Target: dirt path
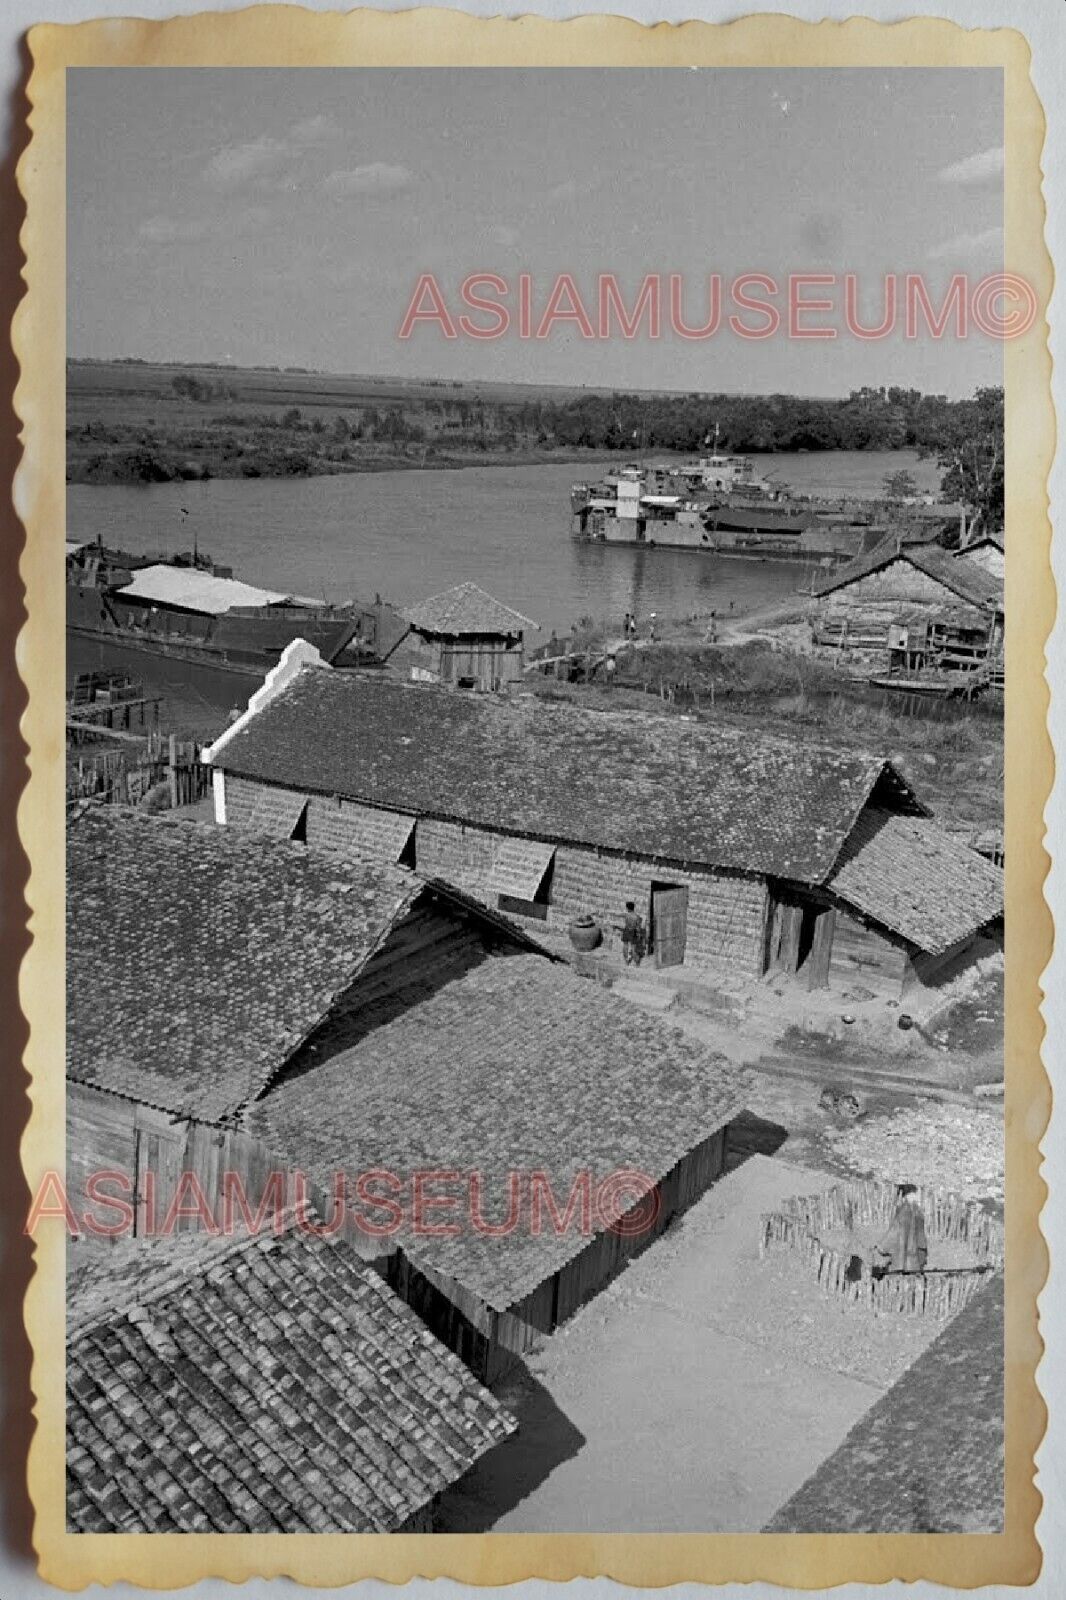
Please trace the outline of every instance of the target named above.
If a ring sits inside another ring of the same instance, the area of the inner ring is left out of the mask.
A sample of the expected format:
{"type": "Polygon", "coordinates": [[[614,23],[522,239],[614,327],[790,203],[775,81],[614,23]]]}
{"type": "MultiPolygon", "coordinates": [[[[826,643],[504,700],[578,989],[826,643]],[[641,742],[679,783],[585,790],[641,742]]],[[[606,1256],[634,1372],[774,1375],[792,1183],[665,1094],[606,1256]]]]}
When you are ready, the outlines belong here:
{"type": "Polygon", "coordinates": [[[518,1411],[521,1431],[444,1500],[445,1531],[758,1531],[940,1331],[932,1320],[880,1318],[832,1303],[790,1260],[758,1260],[758,1217],[786,1197],[823,1188],[825,1175],[756,1155],[723,1179],[620,1277],[534,1352],[525,1371],[498,1386],[501,1401],[518,1411]]]}

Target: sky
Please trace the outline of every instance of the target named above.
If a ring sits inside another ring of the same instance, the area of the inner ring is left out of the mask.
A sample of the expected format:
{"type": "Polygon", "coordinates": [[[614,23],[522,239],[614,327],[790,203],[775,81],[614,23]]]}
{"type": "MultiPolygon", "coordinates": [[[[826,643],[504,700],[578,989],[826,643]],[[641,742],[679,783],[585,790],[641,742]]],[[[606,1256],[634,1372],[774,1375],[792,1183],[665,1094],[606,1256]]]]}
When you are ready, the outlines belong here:
{"type": "MultiPolygon", "coordinates": [[[[709,273],[721,273],[725,295],[738,273],[767,273],[783,287],[789,273],[831,272],[839,308],[843,273],[856,273],[863,321],[879,320],[884,273],[923,273],[935,305],[956,271],[975,281],[1002,266],[1002,83],[999,71],[968,69],[574,69],[530,71],[489,69],[79,69],[68,72],[68,347],[71,355],[307,367],[329,371],[651,389],[830,395],[893,383],[956,396],[1001,379],[1001,346],[983,334],[860,341],[841,328],[836,340],[740,339],[726,327],[706,341],[683,341],[669,330],[665,289],[663,336],[585,340],[572,324],[556,323],[546,339],[520,339],[516,323],[498,340],[446,339],[437,325],[417,324],[406,341],[397,336],[421,274],[433,273],[453,320],[462,309],[458,287],[469,273],[493,272],[508,282],[507,305],[516,312],[518,273],[531,274],[535,325],[560,273],[570,273],[595,318],[598,275],[613,272],[630,303],[646,273],[681,274],[688,322],[706,317],[709,273]]],[[[838,311],[807,318],[811,325],[840,323],[838,311]]]]}

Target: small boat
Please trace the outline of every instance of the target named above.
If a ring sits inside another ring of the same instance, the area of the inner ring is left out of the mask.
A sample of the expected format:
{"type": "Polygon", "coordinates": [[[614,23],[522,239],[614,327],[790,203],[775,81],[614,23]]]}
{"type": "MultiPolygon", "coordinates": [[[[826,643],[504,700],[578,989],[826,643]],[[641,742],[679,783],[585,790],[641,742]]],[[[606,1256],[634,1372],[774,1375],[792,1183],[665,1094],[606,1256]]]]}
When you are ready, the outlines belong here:
{"type": "Polygon", "coordinates": [[[940,672],[921,674],[885,674],[869,678],[868,682],[871,686],[903,694],[971,700],[997,687],[988,672],[979,669],[959,672],[940,672]]]}

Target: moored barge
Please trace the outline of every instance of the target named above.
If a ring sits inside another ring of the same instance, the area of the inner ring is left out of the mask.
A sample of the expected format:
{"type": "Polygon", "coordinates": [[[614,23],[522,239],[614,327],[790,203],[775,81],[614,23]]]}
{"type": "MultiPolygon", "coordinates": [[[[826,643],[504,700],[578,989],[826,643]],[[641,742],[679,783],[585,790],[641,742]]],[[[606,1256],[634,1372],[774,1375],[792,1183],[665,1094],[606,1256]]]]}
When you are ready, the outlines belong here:
{"type": "Polygon", "coordinates": [[[336,605],[261,588],[235,579],[230,568],[221,567],[197,553],[173,558],[139,557],[95,543],[67,542],[67,631],[114,645],[258,677],[276,663],[285,647],[296,638],[306,638],[330,663],[368,664],[380,659],[381,632],[388,632],[388,607],[353,602],[336,605]]]}

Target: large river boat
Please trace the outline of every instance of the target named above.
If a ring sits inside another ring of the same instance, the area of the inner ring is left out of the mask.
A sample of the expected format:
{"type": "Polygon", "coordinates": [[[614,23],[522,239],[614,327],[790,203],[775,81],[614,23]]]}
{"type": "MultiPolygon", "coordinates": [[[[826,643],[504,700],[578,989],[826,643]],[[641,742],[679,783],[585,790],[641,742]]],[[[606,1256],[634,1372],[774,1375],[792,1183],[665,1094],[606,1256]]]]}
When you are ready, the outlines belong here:
{"type": "Polygon", "coordinates": [[[908,537],[935,539],[948,527],[965,528],[963,508],[915,496],[906,501],[800,494],[756,471],[750,459],[717,451],[689,464],[629,464],[598,482],[573,484],[571,492],[572,527],[583,538],[602,543],[702,550],[708,553],[775,560],[793,558],[828,566],[847,561],[877,544],[889,528],[905,531],[908,537]]]}

